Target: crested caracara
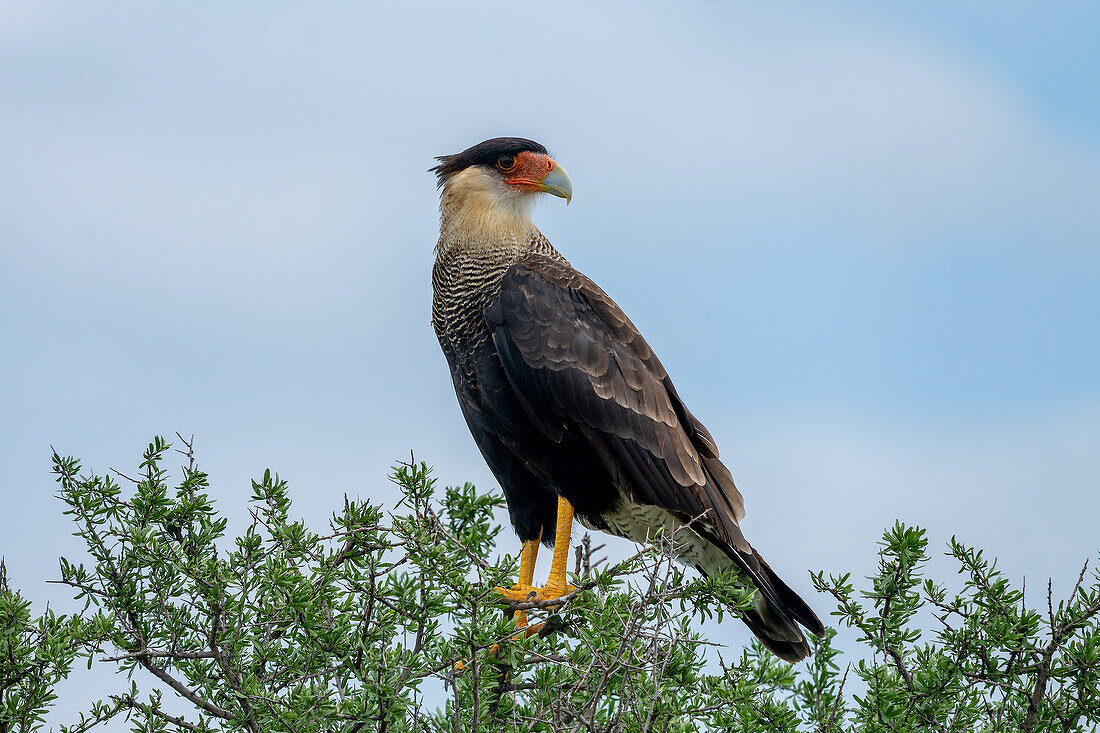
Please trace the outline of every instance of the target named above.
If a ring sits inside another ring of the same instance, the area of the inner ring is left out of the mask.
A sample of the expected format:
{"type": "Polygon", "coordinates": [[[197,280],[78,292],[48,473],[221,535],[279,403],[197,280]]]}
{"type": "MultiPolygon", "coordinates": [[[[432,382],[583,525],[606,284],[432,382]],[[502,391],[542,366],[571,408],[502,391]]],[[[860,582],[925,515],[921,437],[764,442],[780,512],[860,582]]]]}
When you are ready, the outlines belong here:
{"type": "Polygon", "coordinates": [[[531,221],[531,207],[540,192],[571,199],[571,178],[538,142],[519,138],[495,138],[439,160],[433,169],[442,188],[440,233],[433,272],[432,323],[448,363],[461,410],[477,444],[505,493],[512,523],[523,544],[518,585],[501,592],[516,600],[557,598],[570,590],[565,575],[574,512],[583,525],[643,543],[661,529],[676,529],[674,551],[680,560],[708,574],[735,565],[756,587],[755,606],[742,614],[744,621],[774,654],[792,663],[811,653],[800,625],[819,635],[824,627],[807,604],[778,577],[742,534],[743,500],[708,431],[683,404],[660,361],[625,314],[593,281],[572,267],[531,221]],[[532,587],[535,558],[540,540],[555,547],[550,578],[542,588],[532,587]]]}

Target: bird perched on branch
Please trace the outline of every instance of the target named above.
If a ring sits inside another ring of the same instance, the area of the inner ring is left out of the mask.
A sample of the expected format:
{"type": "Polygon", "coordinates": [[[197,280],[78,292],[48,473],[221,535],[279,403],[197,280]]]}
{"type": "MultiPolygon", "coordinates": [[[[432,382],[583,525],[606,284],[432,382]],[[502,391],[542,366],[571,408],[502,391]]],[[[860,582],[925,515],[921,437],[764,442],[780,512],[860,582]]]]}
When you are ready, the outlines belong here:
{"type": "Polygon", "coordinates": [[[456,154],[439,157],[434,171],[442,188],[440,233],[433,272],[433,325],[449,365],[458,400],[473,437],[505,493],[512,524],[523,542],[517,586],[500,591],[513,600],[551,600],[567,593],[566,568],[574,515],[587,527],[645,543],[662,530],[675,530],[674,551],[680,560],[707,574],[735,566],[756,586],[755,606],[743,613],[743,620],[773,653],[792,664],[811,653],[800,624],[817,635],[825,631],[815,614],[773,571],[742,535],[743,500],[709,432],[681,401],[664,367],[623,311],[590,279],[572,267],[531,221],[531,207],[540,192],[571,200],[572,184],[567,172],[536,142],[520,138],[494,138],[456,154]],[[555,546],[550,577],[541,589],[531,585],[539,541],[555,546]]]}

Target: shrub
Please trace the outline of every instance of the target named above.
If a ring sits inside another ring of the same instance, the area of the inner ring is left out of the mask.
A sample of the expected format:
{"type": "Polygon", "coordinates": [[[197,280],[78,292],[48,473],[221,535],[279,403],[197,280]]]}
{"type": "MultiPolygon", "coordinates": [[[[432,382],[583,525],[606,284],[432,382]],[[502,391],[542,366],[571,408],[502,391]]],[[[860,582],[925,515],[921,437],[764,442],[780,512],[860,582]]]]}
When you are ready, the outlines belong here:
{"type": "Polygon", "coordinates": [[[477,493],[470,484],[438,491],[425,463],[401,464],[391,474],[403,497],[393,509],[347,499],[322,535],[293,519],[287,483],[268,471],[254,484],[247,530],[230,539],[187,440],[182,480],[171,486],[164,465],[171,446],[159,437],[146,449],[137,478],[85,475],[76,459],[53,455],[61,496],[89,555],[84,563],[61,559],[61,579],[84,605],[77,615],[31,617],[30,605],[0,576],[0,732],[39,730],[55,685],[80,657],[92,668],[122,670],[131,681],[61,731],[87,731],[124,715],[138,731],[941,731],[1086,730],[1100,722],[1100,581],[1085,569],[1068,599],[1033,610],[981,552],[952,539],[948,550],[966,580],[956,594],[922,575],[928,547],[923,530],[898,524],[883,534],[877,572],[860,591],[845,577],[813,576],[816,589],[833,596],[837,621],[858,631],[858,660],[842,668],[832,629],[814,642],[815,656],[794,667],[779,661],[756,644],[728,660],[698,632],[700,621],[745,608],[752,594],[734,577],[690,577],[661,550],[663,540],[614,565],[600,561],[587,535],[577,548],[574,582],[579,589],[560,604],[505,604],[493,588],[513,583],[518,562],[496,552],[500,495],[477,493]],[[510,613],[522,607],[545,624],[531,636],[517,635],[510,613]],[[914,626],[922,610],[935,624],[927,633],[914,626]]]}

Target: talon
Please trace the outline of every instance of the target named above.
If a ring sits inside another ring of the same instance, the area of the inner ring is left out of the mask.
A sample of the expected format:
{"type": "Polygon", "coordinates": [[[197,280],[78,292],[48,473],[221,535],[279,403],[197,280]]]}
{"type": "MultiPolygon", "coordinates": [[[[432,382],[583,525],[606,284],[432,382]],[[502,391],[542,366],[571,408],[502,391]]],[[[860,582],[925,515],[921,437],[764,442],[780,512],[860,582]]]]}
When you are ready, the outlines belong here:
{"type": "MultiPolygon", "coordinates": [[[[486,649],[485,654],[486,657],[495,657],[499,655],[500,650],[498,644],[493,644],[486,649]]],[[[454,671],[459,673],[464,672],[467,667],[467,663],[466,660],[459,660],[453,664],[454,671]]]]}
{"type": "Polygon", "coordinates": [[[547,598],[542,600],[547,600],[559,598],[570,594],[576,591],[576,587],[567,583],[557,588],[551,588],[549,585],[543,589],[546,592],[547,598]]]}
{"type": "Polygon", "coordinates": [[[545,626],[545,622],[541,622],[532,626],[528,626],[525,622],[519,634],[512,638],[517,638],[521,635],[526,638],[533,636],[539,633],[541,629],[545,626]]]}
{"type": "MultiPolygon", "coordinates": [[[[540,539],[524,541],[520,559],[520,570],[518,582],[510,588],[495,587],[495,591],[511,602],[552,601],[577,591],[576,587],[566,582],[566,565],[574,508],[565,500],[559,498],[554,557],[549,578],[543,588],[532,586],[534,566],[540,539]]],[[[509,638],[516,639],[533,636],[543,629],[545,622],[529,626],[526,611],[515,611],[513,615],[517,631],[509,638]]],[[[500,655],[500,647],[494,643],[486,651],[486,656],[493,657],[500,655]]],[[[463,660],[454,663],[454,671],[459,672],[466,670],[467,662],[463,660]]]]}
{"type": "MultiPolygon", "coordinates": [[[[536,601],[553,601],[576,591],[576,587],[566,582],[566,565],[571,536],[571,527],[574,514],[573,507],[564,498],[559,498],[558,505],[554,555],[550,575],[544,587],[536,587],[532,585],[535,562],[541,537],[524,541],[520,558],[519,581],[511,588],[495,587],[495,591],[513,603],[536,601]]],[[[543,628],[544,622],[532,626],[528,624],[526,611],[514,611],[513,615],[517,632],[511,639],[533,636],[543,628]]],[[[494,655],[498,652],[495,644],[490,653],[494,655]]]]}
{"type": "Polygon", "coordinates": [[[518,584],[510,588],[497,587],[495,590],[511,602],[552,601],[576,591],[576,587],[569,584],[560,585],[549,582],[541,588],[523,584],[518,584]]]}
{"type": "Polygon", "coordinates": [[[509,600],[516,602],[522,602],[530,600],[532,596],[537,596],[541,589],[525,584],[517,584],[510,588],[496,587],[495,590],[509,600]]]}

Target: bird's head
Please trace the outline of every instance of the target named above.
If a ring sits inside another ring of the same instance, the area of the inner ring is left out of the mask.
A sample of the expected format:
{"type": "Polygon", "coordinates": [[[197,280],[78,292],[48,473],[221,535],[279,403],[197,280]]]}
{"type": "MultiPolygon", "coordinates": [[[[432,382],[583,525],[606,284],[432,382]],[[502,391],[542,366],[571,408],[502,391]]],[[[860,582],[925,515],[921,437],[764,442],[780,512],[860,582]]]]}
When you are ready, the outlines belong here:
{"type": "Polygon", "coordinates": [[[429,170],[437,174],[439,184],[443,189],[443,199],[461,207],[485,209],[485,213],[502,214],[528,218],[531,205],[538,193],[548,193],[570,201],[572,194],[571,181],[565,169],[549,156],[545,147],[531,140],[520,138],[505,137],[487,140],[456,154],[437,157],[439,164],[429,170]]]}

